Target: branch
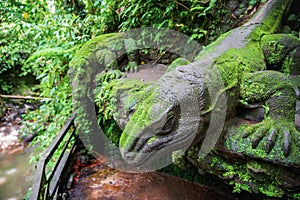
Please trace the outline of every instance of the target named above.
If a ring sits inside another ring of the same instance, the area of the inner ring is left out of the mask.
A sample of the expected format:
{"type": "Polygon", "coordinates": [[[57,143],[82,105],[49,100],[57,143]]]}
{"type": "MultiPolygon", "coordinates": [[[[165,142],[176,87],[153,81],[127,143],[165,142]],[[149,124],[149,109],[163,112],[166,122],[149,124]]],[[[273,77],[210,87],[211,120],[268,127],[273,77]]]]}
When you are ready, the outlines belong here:
{"type": "Polygon", "coordinates": [[[188,7],[181,3],[177,1],[175,1],[175,3],[183,7],[189,11],[191,10],[188,8],[188,7]]]}
{"type": "Polygon", "coordinates": [[[4,95],[0,94],[0,97],[5,98],[16,99],[20,99],[35,100],[50,100],[51,98],[38,97],[28,96],[12,95],[4,95]]]}

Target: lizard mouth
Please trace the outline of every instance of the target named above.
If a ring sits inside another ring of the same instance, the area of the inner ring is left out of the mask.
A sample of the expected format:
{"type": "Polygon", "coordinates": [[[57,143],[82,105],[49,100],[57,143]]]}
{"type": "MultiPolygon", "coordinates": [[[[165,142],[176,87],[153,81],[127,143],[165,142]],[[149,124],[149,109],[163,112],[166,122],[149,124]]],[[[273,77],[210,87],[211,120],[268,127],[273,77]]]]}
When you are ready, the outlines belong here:
{"type": "Polygon", "coordinates": [[[143,145],[138,149],[138,152],[145,154],[148,154],[154,151],[160,150],[161,149],[171,141],[173,140],[174,136],[172,135],[165,137],[158,137],[158,139],[151,142],[150,141],[152,137],[145,140],[143,145]]]}
{"type": "Polygon", "coordinates": [[[144,138],[140,138],[136,140],[136,145],[132,148],[127,150],[124,154],[126,161],[129,165],[138,167],[143,168],[152,169],[156,169],[155,167],[164,163],[171,162],[171,157],[173,152],[180,149],[184,149],[190,143],[190,139],[185,134],[179,136],[176,131],[168,135],[157,137],[156,136],[157,140],[151,140],[152,137],[144,138]],[[169,159],[169,161],[166,160],[169,159]]]}
{"type": "MultiPolygon", "coordinates": [[[[154,140],[153,137],[149,137],[145,138],[145,137],[140,138],[136,138],[136,139],[133,146],[132,144],[132,148],[128,149],[125,153],[126,162],[130,164],[130,165],[141,166],[158,158],[159,157],[155,154],[159,154],[160,157],[161,155],[160,151],[166,147],[170,146],[170,144],[174,139],[176,133],[173,133],[173,134],[165,136],[156,136],[154,140]]],[[[164,153],[167,153],[164,149],[164,153]]]]}
{"type": "Polygon", "coordinates": [[[149,137],[145,138],[145,137],[140,138],[136,138],[136,139],[133,146],[132,144],[132,148],[128,149],[129,150],[125,153],[126,155],[126,159],[129,161],[135,161],[139,154],[143,154],[144,155],[149,154],[152,152],[157,151],[165,147],[169,142],[173,140],[174,136],[175,135],[170,135],[168,136],[162,137],[158,137],[154,140],[152,141],[150,140],[154,137],[149,137]]]}

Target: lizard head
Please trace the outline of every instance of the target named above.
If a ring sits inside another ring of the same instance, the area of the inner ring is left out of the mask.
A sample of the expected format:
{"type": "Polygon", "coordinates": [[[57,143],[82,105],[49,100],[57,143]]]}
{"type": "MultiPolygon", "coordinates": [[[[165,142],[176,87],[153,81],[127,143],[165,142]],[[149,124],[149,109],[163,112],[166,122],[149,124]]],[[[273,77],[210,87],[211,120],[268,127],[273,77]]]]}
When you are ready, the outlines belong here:
{"type": "Polygon", "coordinates": [[[135,166],[148,166],[154,163],[159,159],[169,157],[173,151],[181,150],[183,146],[189,146],[194,138],[189,132],[194,132],[199,127],[193,127],[192,123],[198,119],[187,118],[186,124],[182,118],[182,108],[176,97],[176,94],[172,91],[163,87],[155,86],[149,86],[141,96],[121,136],[119,145],[121,154],[124,160],[129,164],[135,166]]]}

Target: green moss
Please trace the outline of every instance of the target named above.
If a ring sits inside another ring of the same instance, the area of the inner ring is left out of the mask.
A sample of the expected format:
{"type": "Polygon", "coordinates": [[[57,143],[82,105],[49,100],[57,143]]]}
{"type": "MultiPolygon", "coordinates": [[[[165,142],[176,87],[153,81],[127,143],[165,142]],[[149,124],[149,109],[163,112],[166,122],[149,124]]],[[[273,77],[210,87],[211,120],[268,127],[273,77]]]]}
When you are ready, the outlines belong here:
{"type": "Polygon", "coordinates": [[[241,125],[240,127],[236,128],[231,127],[228,129],[230,134],[225,142],[225,146],[231,151],[236,153],[245,155],[251,157],[257,158],[268,161],[280,163],[284,165],[288,164],[295,165],[299,165],[299,161],[298,156],[300,153],[298,147],[300,144],[299,140],[292,140],[291,147],[291,151],[288,157],[285,156],[282,148],[283,138],[282,133],[278,133],[277,141],[282,140],[282,142],[276,142],[272,150],[268,154],[265,149],[267,141],[267,137],[263,137],[256,148],[252,148],[252,137],[243,137],[247,132],[251,133],[256,130],[259,132],[263,132],[274,129],[280,131],[283,127],[284,129],[296,132],[296,130],[293,123],[278,119],[279,120],[274,120],[269,118],[264,120],[264,121],[255,125],[241,125]]]}
{"type": "Polygon", "coordinates": [[[96,50],[94,53],[95,60],[100,64],[103,64],[107,70],[114,69],[116,69],[118,65],[117,66],[117,61],[116,57],[114,53],[108,49],[98,49],[100,50],[96,50]]]}
{"type": "Polygon", "coordinates": [[[280,185],[280,174],[283,173],[280,167],[273,167],[275,166],[269,163],[261,162],[250,160],[247,163],[247,169],[248,173],[258,181],[263,182],[269,183],[277,186],[280,185]]]}
{"type": "Polygon", "coordinates": [[[185,152],[182,150],[176,150],[178,151],[174,151],[172,154],[172,163],[179,167],[179,168],[185,170],[183,169],[187,169],[187,167],[188,163],[185,156],[185,152]]]}
{"type": "Polygon", "coordinates": [[[117,82],[111,83],[110,85],[112,88],[111,93],[112,97],[116,98],[117,97],[123,98],[123,99],[125,102],[125,110],[129,112],[131,108],[132,108],[137,104],[141,97],[144,93],[144,91],[143,91],[146,87],[150,85],[151,84],[146,84],[143,82],[136,79],[128,79],[124,80],[120,80],[117,82]]]}
{"type": "Polygon", "coordinates": [[[266,35],[262,37],[261,44],[263,50],[267,61],[269,65],[272,69],[277,69],[279,70],[288,76],[288,75],[297,73],[300,71],[297,63],[300,61],[298,61],[299,53],[298,46],[300,45],[300,41],[299,38],[297,38],[291,35],[285,34],[273,34],[271,35],[266,35]]]}
{"type": "Polygon", "coordinates": [[[155,143],[155,142],[159,140],[160,139],[156,136],[154,136],[150,138],[147,142],[149,144],[155,143]]]}
{"type": "Polygon", "coordinates": [[[285,191],[279,188],[280,182],[276,181],[280,173],[283,173],[276,167],[272,167],[272,165],[267,163],[257,162],[253,160],[237,160],[239,161],[228,160],[215,154],[213,154],[203,160],[203,159],[197,160],[201,166],[204,162],[208,171],[213,174],[218,175],[222,179],[228,181],[230,185],[233,185],[233,192],[239,193],[244,190],[253,193],[262,193],[268,196],[273,197],[282,197],[285,193],[285,191]]]}
{"type": "Polygon", "coordinates": [[[282,18],[285,12],[288,7],[290,0],[285,1],[281,0],[283,1],[275,1],[272,10],[267,10],[260,16],[255,16],[250,22],[255,21],[253,22],[257,23],[259,22],[254,20],[261,20],[261,22],[254,29],[251,33],[250,35],[250,39],[259,41],[262,37],[264,35],[268,35],[273,33],[277,31],[277,30],[280,26],[282,18]]]}
{"type": "Polygon", "coordinates": [[[262,100],[267,100],[270,96],[276,92],[280,95],[279,89],[286,88],[292,88],[292,85],[290,81],[286,79],[287,78],[278,72],[274,71],[264,71],[262,72],[260,71],[255,73],[249,74],[251,73],[245,73],[243,76],[240,87],[240,97],[242,100],[250,103],[264,101],[262,100]]]}
{"type": "Polygon", "coordinates": [[[253,192],[255,189],[255,184],[253,184],[257,181],[253,179],[248,173],[246,167],[246,165],[238,163],[231,163],[226,160],[223,158],[216,155],[215,154],[212,158],[211,162],[209,162],[210,172],[213,174],[220,174],[220,178],[222,179],[229,180],[229,184],[234,186],[233,191],[239,193],[243,190],[245,190],[249,192],[253,192]]]}
{"type": "Polygon", "coordinates": [[[281,62],[285,55],[285,50],[284,46],[279,43],[279,41],[270,41],[268,42],[263,44],[262,47],[264,51],[267,63],[271,65],[275,65],[281,62]]]}
{"type": "Polygon", "coordinates": [[[249,73],[261,70],[265,68],[265,62],[264,64],[263,54],[258,43],[254,42],[249,42],[244,48],[240,49],[230,49],[216,59],[216,64],[226,87],[233,85],[237,85],[241,80],[243,74],[249,73]]]}
{"type": "Polygon", "coordinates": [[[136,63],[137,62],[130,62],[126,65],[125,70],[126,71],[131,72],[132,73],[137,72],[138,66],[136,63]]]}
{"type": "Polygon", "coordinates": [[[297,194],[293,194],[292,197],[294,199],[299,200],[300,198],[300,193],[295,193],[297,194]]]}
{"type": "MultiPolygon", "coordinates": [[[[122,49],[123,45],[124,36],[123,33],[110,33],[112,34],[107,34],[101,35],[89,41],[78,51],[76,53],[74,57],[70,62],[71,70],[73,67],[75,71],[79,67],[81,67],[89,63],[85,63],[91,59],[95,57],[94,56],[95,51],[100,50],[118,50],[122,49]]],[[[97,60],[98,60],[102,58],[98,57],[97,60]]]]}
{"type": "Polygon", "coordinates": [[[259,188],[259,191],[264,194],[271,197],[284,197],[282,196],[286,193],[283,190],[271,184],[268,184],[270,185],[266,185],[264,188],[263,186],[259,188]]]}
{"type": "Polygon", "coordinates": [[[141,96],[140,94],[139,102],[133,115],[131,116],[130,123],[127,124],[121,136],[120,143],[120,147],[125,148],[133,144],[133,142],[140,132],[146,127],[150,125],[150,121],[148,113],[150,113],[149,109],[150,110],[154,104],[158,103],[158,99],[154,98],[157,92],[157,87],[155,86],[149,86],[149,87],[142,91],[141,96]]]}
{"type": "Polygon", "coordinates": [[[184,58],[178,58],[174,60],[168,67],[166,71],[167,72],[169,72],[175,69],[176,67],[181,66],[187,65],[190,64],[190,61],[184,58]]]}
{"type": "MultiPolygon", "coordinates": [[[[263,22],[256,26],[250,36],[251,41],[246,41],[244,47],[238,49],[229,47],[225,48],[224,52],[220,50],[216,55],[213,60],[220,72],[227,90],[234,88],[239,88],[241,82],[246,81],[241,85],[242,91],[242,95],[246,101],[251,101],[251,98],[257,94],[265,95],[264,91],[269,89],[267,85],[259,85],[253,84],[254,80],[249,78],[247,74],[264,69],[265,69],[264,55],[259,44],[262,35],[269,33],[273,33],[278,27],[284,9],[279,7],[267,14],[269,15],[263,22]]],[[[116,91],[125,91],[130,94],[127,100],[128,104],[126,107],[130,108],[138,102],[136,110],[121,136],[120,142],[119,146],[126,149],[130,145],[134,145],[135,138],[144,128],[149,126],[150,121],[148,113],[154,104],[159,103],[156,97],[157,87],[150,87],[144,90],[144,84],[141,90],[137,85],[138,91],[129,82],[123,85],[118,83],[116,89],[111,93],[109,97],[116,96],[116,91]]],[[[216,156],[212,159],[204,162],[209,163],[209,169],[212,174],[220,174],[220,177],[233,180],[229,182],[235,186],[234,192],[239,192],[243,190],[258,192],[258,191],[271,196],[278,196],[283,195],[281,191],[277,190],[276,183],[258,183],[251,177],[249,169],[263,168],[262,166],[253,164],[237,163],[231,164],[224,158],[216,156]]],[[[111,60],[113,57],[113,53],[105,53],[101,51],[121,50],[123,43],[119,41],[123,40],[122,34],[107,35],[87,43],[78,54],[72,63],[75,66],[82,66],[91,59],[95,57],[98,62],[103,62],[109,64],[106,60],[111,60]],[[108,57],[102,57],[103,53],[108,57]]],[[[241,137],[242,130],[238,129],[226,142],[228,148],[239,153],[245,153],[251,156],[266,159],[267,155],[263,148],[252,149],[250,139],[241,137]]],[[[233,33],[232,31],[225,34],[199,54],[196,61],[211,53],[213,54],[219,48],[226,37],[233,33]]],[[[271,153],[269,159],[285,159],[282,154],[271,153]]],[[[280,56],[279,51],[270,58],[270,62],[276,62],[280,56]]],[[[178,60],[170,69],[174,68],[178,65],[183,65],[182,60],[178,60]]],[[[180,167],[183,163],[178,156],[174,155],[180,167]]],[[[239,93],[228,91],[237,99],[239,98],[239,93]]],[[[274,125],[274,121],[264,122],[270,127],[274,125]]],[[[150,143],[155,142],[157,138],[153,137],[148,142],[150,143]]],[[[134,51],[128,48],[129,53],[134,51]]],[[[260,145],[266,144],[264,140],[260,145]]],[[[129,45],[132,41],[126,41],[129,45]]],[[[199,158],[198,163],[203,161],[199,158]]],[[[275,148],[280,148],[276,145],[275,148]]],[[[113,137],[112,140],[116,141],[113,137]]]]}
{"type": "Polygon", "coordinates": [[[296,52],[294,51],[292,52],[291,52],[289,56],[285,57],[285,59],[283,61],[282,68],[282,72],[288,76],[292,73],[290,72],[298,72],[299,70],[299,65],[298,67],[295,61],[294,62],[294,58],[293,54],[296,52]]]}

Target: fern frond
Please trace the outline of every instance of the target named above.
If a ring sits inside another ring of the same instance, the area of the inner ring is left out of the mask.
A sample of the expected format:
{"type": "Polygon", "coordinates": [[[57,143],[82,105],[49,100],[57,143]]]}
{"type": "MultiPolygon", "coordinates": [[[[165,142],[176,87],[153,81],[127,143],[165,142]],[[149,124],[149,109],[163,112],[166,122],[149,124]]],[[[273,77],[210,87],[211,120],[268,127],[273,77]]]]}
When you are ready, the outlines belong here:
{"type": "Polygon", "coordinates": [[[26,64],[37,59],[41,57],[50,57],[64,55],[77,50],[78,48],[78,46],[75,46],[75,47],[68,49],[64,49],[59,47],[51,48],[46,48],[35,52],[26,60],[25,64],[26,64]]]}

